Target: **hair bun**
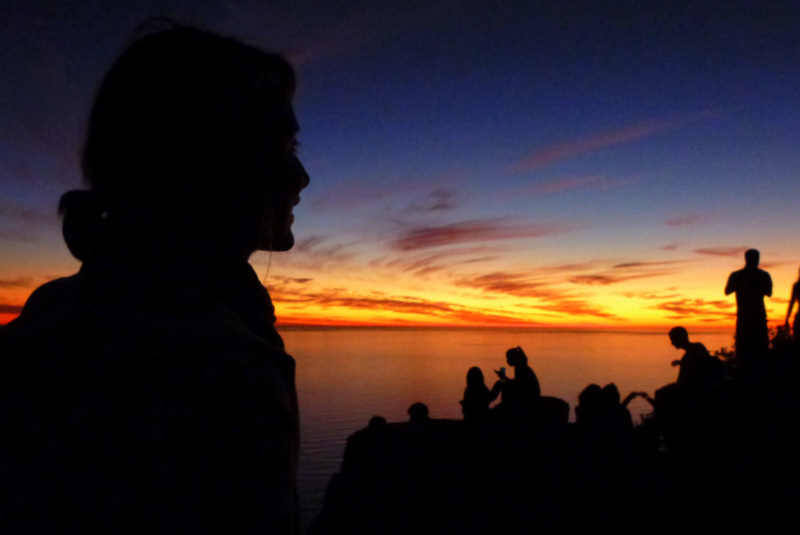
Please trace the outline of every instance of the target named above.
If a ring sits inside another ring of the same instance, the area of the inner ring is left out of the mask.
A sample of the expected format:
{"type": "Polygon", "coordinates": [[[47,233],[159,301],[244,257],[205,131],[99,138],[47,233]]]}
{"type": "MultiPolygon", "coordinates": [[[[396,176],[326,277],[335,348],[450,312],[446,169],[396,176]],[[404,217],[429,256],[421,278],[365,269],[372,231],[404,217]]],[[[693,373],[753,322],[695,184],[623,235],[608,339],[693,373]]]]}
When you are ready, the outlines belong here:
{"type": "Polygon", "coordinates": [[[72,190],[62,195],[59,205],[59,213],[62,218],[62,233],[70,253],[83,262],[107,246],[108,231],[104,217],[105,207],[98,194],[93,190],[72,190]]]}

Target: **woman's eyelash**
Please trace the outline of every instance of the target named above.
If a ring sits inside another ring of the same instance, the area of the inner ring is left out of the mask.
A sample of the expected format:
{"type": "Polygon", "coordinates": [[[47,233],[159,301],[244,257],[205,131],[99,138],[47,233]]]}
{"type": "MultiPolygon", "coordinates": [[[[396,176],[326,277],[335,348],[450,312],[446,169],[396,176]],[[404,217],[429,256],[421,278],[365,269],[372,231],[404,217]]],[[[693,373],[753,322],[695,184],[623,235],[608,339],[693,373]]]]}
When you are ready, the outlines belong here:
{"type": "Polygon", "coordinates": [[[296,140],[292,140],[290,147],[291,152],[295,153],[297,152],[299,147],[300,147],[300,142],[295,139],[296,140]]]}

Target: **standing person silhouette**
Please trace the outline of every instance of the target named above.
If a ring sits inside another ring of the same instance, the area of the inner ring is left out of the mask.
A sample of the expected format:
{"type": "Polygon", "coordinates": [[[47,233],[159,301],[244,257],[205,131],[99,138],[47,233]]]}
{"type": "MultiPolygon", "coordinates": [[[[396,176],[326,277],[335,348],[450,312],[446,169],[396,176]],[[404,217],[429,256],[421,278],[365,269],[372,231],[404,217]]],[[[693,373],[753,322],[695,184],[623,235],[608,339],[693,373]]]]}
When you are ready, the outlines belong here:
{"type": "MultiPolygon", "coordinates": [[[[800,276],[797,281],[793,284],[785,322],[785,327],[788,329],[791,316],[795,303],[799,303],[799,311],[800,309],[800,276]]],[[[795,314],[792,330],[793,337],[796,345],[800,344],[800,318],[800,311],[795,314]]]]}
{"type": "Polygon", "coordinates": [[[309,178],[295,154],[298,126],[292,106],[296,75],[286,60],[231,39],[188,27],[173,27],[138,39],[118,58],[105,77],[91,111],[81,164],[88,189],[67,192],[61,199],[64,238],[71,253],[83,263],[77,274],[44,284],[32,294],[18,318],[0,330],[0,517],[8,533],[299,533],[296,468],[299,443],[294,361],[284,350],[269,295],[247,260],[255,250],[284,251],[293,247],[292,210],[309,178]]]}
{"type": "Polygon", "coordinates": [[[769,273],[758,268],[760,255],[756,249],[750,249],[745,252],[745,267],[730,274],[725,290],[725,295],[736,294],[737,309],[736,340],[735,345],[737,355],[744,365],[754,357],[762,355],[766,350],[769,344],[766,309],[764,303],[764,296],[772,296],[772,281],[769,273]]]}

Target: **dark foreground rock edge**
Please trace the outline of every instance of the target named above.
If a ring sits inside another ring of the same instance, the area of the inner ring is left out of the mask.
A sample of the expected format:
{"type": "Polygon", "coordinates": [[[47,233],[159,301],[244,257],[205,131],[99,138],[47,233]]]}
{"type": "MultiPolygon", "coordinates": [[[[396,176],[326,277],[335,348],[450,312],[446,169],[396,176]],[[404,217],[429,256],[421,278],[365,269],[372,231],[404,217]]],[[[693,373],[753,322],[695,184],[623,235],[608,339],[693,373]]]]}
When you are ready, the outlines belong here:
{"type": "Polygon", "coordinates": [[[654,417],[632,429],[589,427],[567,422],[568,404],[556,398],[546,398],[536,414],[522,421],[490,418],[478,423],[456,420],[392,423],[362,429],[349,437],[340,472],[329,481],[322,512],[307,531],[311,535],[339,534],[500,533],[556,533],[601,529],[622,532],[664,532],[690,529],[781,531],[794,523],[800,496],[800,384],[796,368],[748,383],[729,381],[714,399],[699,403],[694,399],[668,411],[656,409],[654,417]]]}

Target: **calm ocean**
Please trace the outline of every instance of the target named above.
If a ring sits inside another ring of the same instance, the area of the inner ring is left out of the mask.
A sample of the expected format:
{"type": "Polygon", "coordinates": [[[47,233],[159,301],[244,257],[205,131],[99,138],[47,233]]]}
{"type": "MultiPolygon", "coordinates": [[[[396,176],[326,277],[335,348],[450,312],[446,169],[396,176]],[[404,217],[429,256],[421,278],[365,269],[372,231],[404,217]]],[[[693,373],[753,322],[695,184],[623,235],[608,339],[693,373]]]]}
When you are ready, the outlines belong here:
{"type": "MultiPolygon", "coordinates": [[[[654,393],[655,389],[675,380],[678,371],[669,364],[683,354],[671,346],[666,334],[560,332],[547,332],[510,329],[297,329],[282,328],[281,332],[289,352],[297,360],[297,383],[301,414],[301,453],[299,471],[299,485],[303,522],[306,529],[321,508],[325,487],[332,474],[338,471],[347,437],[365,426],[373,415],[382,415],[390,422],[407,421],[406,409],[414,402],[421,401],[429,407],[431,418],[461,418],[459,401],[462,397],[467,369],[480,366],[490,388],[496,378],[492,370],[505,365],[505,349],[519,345],[524,349],[539,379],[543,394],[563,398],[574,410],[579,392],[590,383],[616,383],[623,397],[633,390],[654,393]]],[[[732,344],[732,333],[692,333],[692,340],[704,343],[710,351],[732,344]]],[[[629,405],[635,421],[651,407],[638,397],[629,405]]]]}

